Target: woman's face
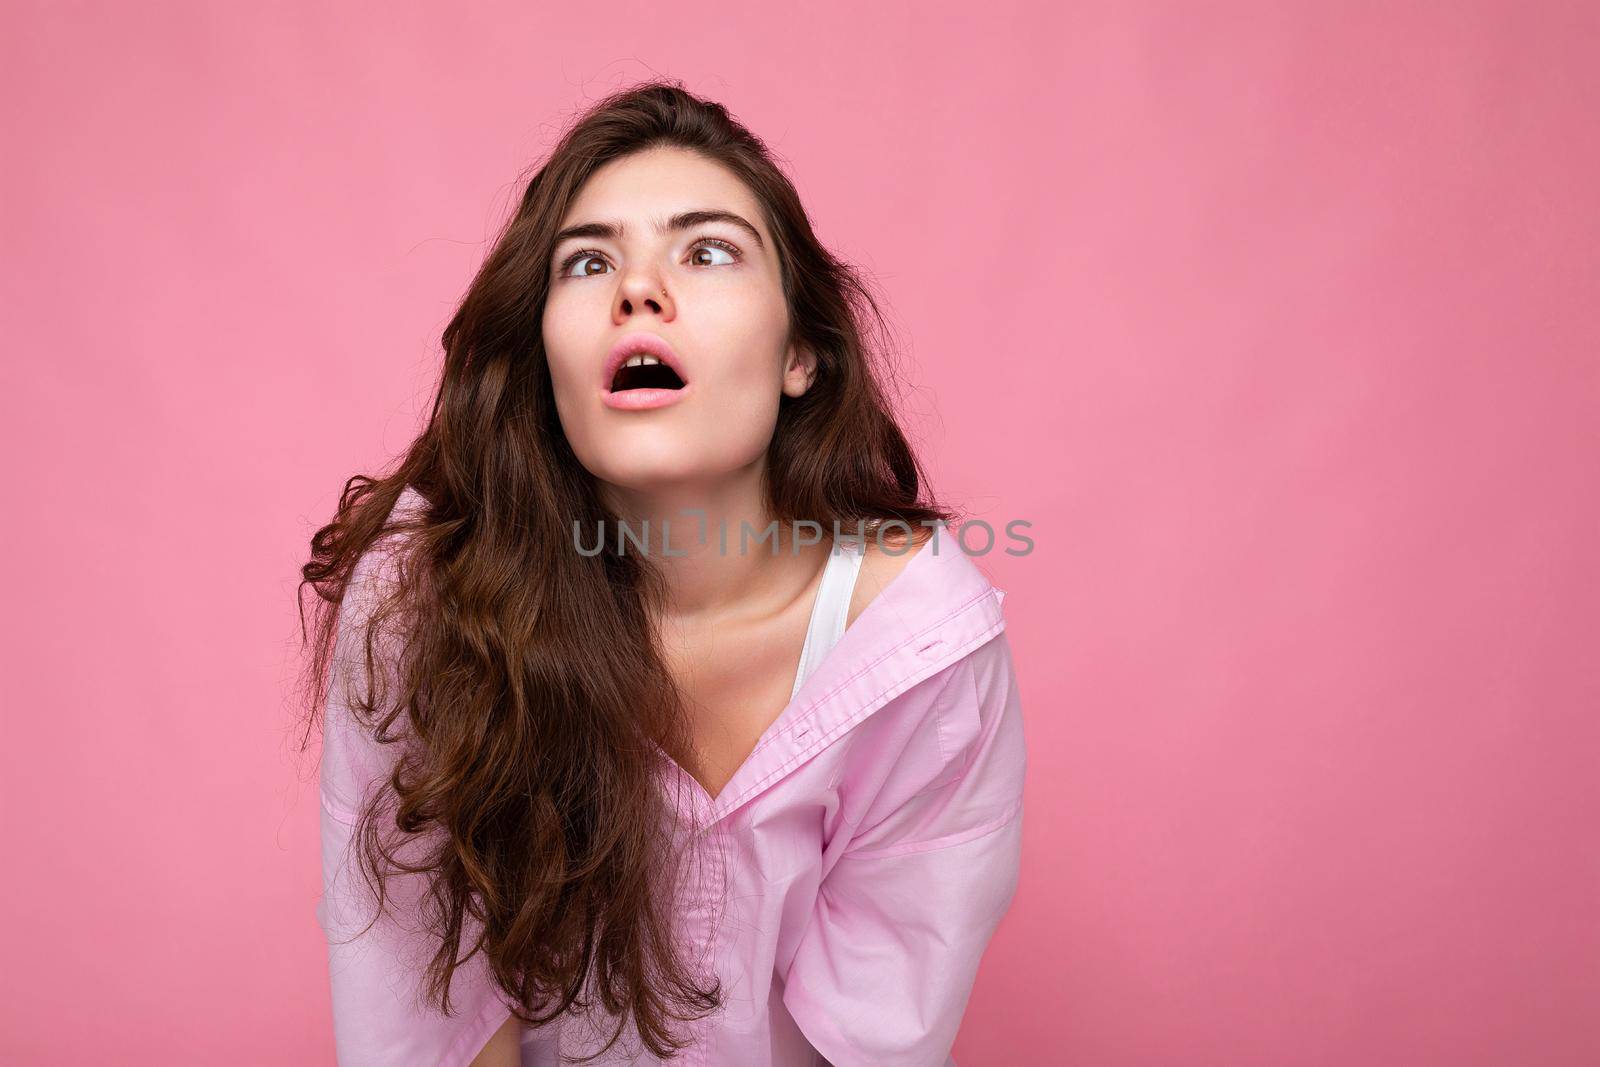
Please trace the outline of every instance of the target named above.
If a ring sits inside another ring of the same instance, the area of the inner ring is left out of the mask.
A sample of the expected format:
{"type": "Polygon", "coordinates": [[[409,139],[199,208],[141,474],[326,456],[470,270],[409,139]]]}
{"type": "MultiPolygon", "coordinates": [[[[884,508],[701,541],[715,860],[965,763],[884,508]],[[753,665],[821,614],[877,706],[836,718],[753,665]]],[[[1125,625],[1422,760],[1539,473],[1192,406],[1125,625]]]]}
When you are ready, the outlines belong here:
{"type": "Polygon", "coordinates": [[[541,325],[560,423],[579,461],[601,482],[632,491],[709,487],[726,474],[762,461],[773,434],[781,395],[799,396],[809,384],[810,358],[786,345],[789,323],[776,252],[756,199],[731,172],[695,153],[676,148],[655,148],[610,162],[589,177],[559,228],[595,226],[587,235],[559,237],[547,268],[552,279],[541,325]],[[680,363],[686,385],[671,394],[650,394],[668,402],[654,407],[628,407],[646,393],[612,389],[607,360],[624,340],[643,333],[666,342],[680,363]],[[689,212],[725,213],[736,218],[708,218],[665,230],[657,227],[689,212]]]}

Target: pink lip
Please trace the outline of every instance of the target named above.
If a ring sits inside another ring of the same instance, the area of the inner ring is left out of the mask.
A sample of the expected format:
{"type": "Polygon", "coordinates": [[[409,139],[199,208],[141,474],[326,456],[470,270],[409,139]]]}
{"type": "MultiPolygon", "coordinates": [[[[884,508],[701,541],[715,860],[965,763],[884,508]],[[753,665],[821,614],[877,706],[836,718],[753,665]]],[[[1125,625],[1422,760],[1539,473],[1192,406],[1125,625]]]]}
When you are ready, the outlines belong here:
{"type": "Polygon", "coordinates": [[[692,387],[688,376],[678,355],[665,340],[656,335],[643,332],[635,332],[624,336],[614,344],[603,364],[600,386],[601,401],[609,407],[620,410],[642,410],[668,406],[684,398],[692,387]],[[681,389],[637,389],[612,393],[610,386],[620,366],[634,354],[651,354],[674,371],[685,384],[681,389]]]}
{"type": "Polygon", "coordinates": [[[620,392],[602,391],[601,400],[606,406],[619,410],[644,410],[669,406],[682,400],[689,387],[679,389],[631,389],[620,392]]]}

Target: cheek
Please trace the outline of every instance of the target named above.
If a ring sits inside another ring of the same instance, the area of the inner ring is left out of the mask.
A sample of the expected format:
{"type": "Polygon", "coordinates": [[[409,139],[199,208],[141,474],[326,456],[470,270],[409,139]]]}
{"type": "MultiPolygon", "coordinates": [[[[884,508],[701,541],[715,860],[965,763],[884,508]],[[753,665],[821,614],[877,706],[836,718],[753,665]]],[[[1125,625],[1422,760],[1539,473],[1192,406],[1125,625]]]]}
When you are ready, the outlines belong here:
{"type": "Polygon", "coordinates": [[[558,393],[576,384],[576,375],[580,361],[576,353],[582,351],[579,331],[567,322],[575,317],[565,310],[562,302],[552,296],[546,307],[542,323],[542,340],[552,382],[558,393]]]}
{"type": "Polygon", "coordinates": [[[585,316],[582,308],[564,306],[574,301],[554,301],[546,310],[542,331],[548,373],[559,419],[569,438],[580,437],[584,432],[583,421],[594,418],[589,412],[594,405],[599,372],[594,363],[593,351],[598,343],[594,329],[579,326],[585,316]]]}
{"type": "Polygon", "coordinates": [[[567,398],[574,399],[592,384],[592,377],[577,359],[550,351],[548,361],[549,373],[554,391],[558,399],[567,398]]]}
{"type": "Polygon", "coordinates": [[[586,435],[585,422],[592,417],[586,414],[586,405],[593,399],[588,395],[592,390],[592,376],[579,354],[580,349],[570,342],[564,342],[558,331],[547,322],[544,332],[544,339],[547,369],[555,402],[557,420],[563,433],[574,446],[583,452],[586,435]]]}
{"type": "Polygon", "coordinates": [[[564,426],[570,427],[569,420],[576,414],[581,393],[577,367],[575,361],[563,358],[556,352],[548,350],[548,369],[558,414],[564,426]]]}
{"type": "Polygon", "coordinates": [[[703,399],[702,409],[698,414],[707,434],[719,442],[720,446],[739,453],[744,458],[766,447],[770,440],[776,423],[778,405],[775,390],[765,387],[765,379],[761,383],[753,382],[745,388],[728,388],[714,395],[708,393],[703,399]]]}

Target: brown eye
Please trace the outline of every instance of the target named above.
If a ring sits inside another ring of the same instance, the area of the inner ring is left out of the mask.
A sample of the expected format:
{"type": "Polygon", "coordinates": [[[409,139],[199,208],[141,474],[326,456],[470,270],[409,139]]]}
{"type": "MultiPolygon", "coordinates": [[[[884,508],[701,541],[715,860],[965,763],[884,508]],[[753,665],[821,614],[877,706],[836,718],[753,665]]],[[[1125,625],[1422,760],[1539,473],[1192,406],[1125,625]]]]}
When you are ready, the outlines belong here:
{"type": "Polygon", "coordinates": [[[593,260],[604,265],[603,255],[597,251],[588,249],[575,252],[564,260],[557,273],[563,277],[590,276],[605,272],[601,270],[590,270],[586,267],[575,276],[572,271],[573,266],[581,262],[593,260]]]}
{"type": "Polygon", "coordinates": [[[737,261],[742,256],[736,247],[722,240],[713,238],[706,238],[696,243],[692,258],[696,266],[714,266],[729,265],[737,261]],[[710,255],[719,252],[727,257],[726,261],[718,262],[714,260],[708,262],[699,258],[703,254],[710,255]]]}

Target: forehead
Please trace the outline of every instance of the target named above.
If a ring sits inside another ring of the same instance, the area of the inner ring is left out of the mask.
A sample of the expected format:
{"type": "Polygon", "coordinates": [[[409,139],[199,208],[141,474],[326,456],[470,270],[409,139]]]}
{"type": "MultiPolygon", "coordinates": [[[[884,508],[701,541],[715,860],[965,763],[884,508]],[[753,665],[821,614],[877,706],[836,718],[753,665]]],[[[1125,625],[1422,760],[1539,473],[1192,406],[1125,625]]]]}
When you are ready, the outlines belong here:
{"type": "Polygon", "coordinates": [[[728,210],[744,216],[767,237],[765,222],[756,199],[729,169],[697,153],[674,147],[656,147],[608,162],[587,179],[560,222],[561,227],[588,222],[617,220],[629,223],[628,232],[644,232],[644,223],[683,211],[709,209],[728,210]]]}

